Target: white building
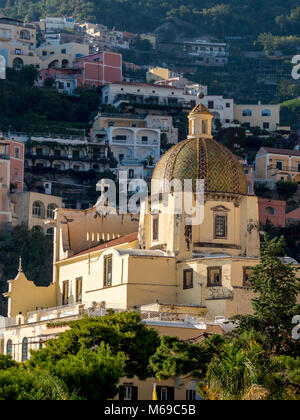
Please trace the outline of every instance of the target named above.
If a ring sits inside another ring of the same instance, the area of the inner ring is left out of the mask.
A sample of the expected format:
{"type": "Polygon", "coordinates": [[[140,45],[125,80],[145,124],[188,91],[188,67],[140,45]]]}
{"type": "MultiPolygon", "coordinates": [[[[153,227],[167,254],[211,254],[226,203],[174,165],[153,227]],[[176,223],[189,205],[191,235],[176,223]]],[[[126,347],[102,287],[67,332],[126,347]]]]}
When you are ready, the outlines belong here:
{"type": "MultiPolygon", "coordinates": [[[[118,162],[118,170],[127,171],[127,175],[129,179],[141,177],[144,178],[144,166],[154,167],[160,157],[161,141],[161,132],[160,128],[154,128],[159,126],[157,118],[147,119],[140,115],[110,114],[99,114],[94,121],[92,133],[92,140],[108,146],[110,151],[118,162]]],[[[168,131],[169,127],[169,121],[167,116],[166,121],[165,130],[168,131]]]]}
{"type": "Polygon", "coordinates": [[[40,19],[42,29],[47,33],[53,33],[65,30],[66,29],[74,29],[75,25],[75,21],[74,18],[70,17],[47,17],[44,19],[40,19]]]}
{"type": "Polygon", "coordinates": [[[222,66],[228,62],[229,51],[228,47],[226,43],[212,42],[205,40],[198,39],[196,40],[189,40],[183,41],[183,49],[184,53],[194,58],[194,61],[200,63],[204,65],[209,65],[222,66]]]}
{"type": "Polygon", "coordinates": [[[167,106],[184,106],[193,107],[200,103],[200,99],[198,94],[191,94],[184,88],[177,88],[170,86],[162,86],[143,83],[135,83],[124,82],[120,83],[112,83],[104,87],[102,91],[102,104],[109,104],[117,107],[124,103],[156,105],[167,106]]]}
{"type": "Polygon", "coordinates": [[[214,116],[213,124],[215,125],[216,120],[219,120],[223,128],[226,128],[236,126],[234,123],[234,99],[225,99],[223,96],[209,95],[201,99],[201,103],[210,110],[210,111],[214,116]]]}

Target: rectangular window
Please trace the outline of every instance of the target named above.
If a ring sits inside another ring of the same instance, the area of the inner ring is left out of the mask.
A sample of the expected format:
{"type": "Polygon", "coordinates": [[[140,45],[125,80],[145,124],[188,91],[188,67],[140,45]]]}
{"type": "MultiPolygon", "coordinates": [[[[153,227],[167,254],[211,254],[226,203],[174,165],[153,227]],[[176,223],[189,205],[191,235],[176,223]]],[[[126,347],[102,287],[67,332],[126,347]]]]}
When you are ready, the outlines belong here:
{"type": "Polygon", "coordinates": [[[174,401],[174,387],[161,386],[157,386],[156,388],[157,392],[158,400],[165,401],[174,401]]]}
{"type": "Polygon", "coordinates": [[[82,277],[76,279],[76,303],[81,303],[82,301],[82,277]]]}
{"type": "Polygon", "coordinates": [[[20,150],[17,146],[15,149],[15,158],[18,159],[20,158],[20,150]]]}
{"type": "Polygon", "coordinates": [[[146,136],[142,136],[142,141],[143,143],[147,143],[148,141],[148,137],[146,136]]]}
{"type": "Polygon", "coordinates": [[[78,151],[74,150],[72,153],[73,159],[79,159],[79,151],[77,150],[78,151]]]}
{"type": "Polygon", "coordinates": [[[243,267],[243,286],[246,287],[250,287],[249,278],[251,277],[252,273],[252,267],[243,267]]]}
{"type": "Polygon", "coordinates": [[[186,400],[196,400],[196,391],[194,390],[186,390],[186,400]]]}
{"type": "Polygon", "coordinates": [[[68,305],[69,301],[69,281],[64,281],[63,284],[63,288],[62,301],[62,305],[68,305]]]}
{"type": "Polygon", "coordinates": [[[300,172],[300,163],[298,163],[298,172],[300,172]]]}
{"type": "Polygon", "coordinates": [[[208,109],[214,109],[214,101],[208,101],[208,109]]]}
{"type": "Polygon", "coordinates": [[[112,285],[112,255],[110,255],[104,257],[104,287],[111,287],[112,285]]]}
{"type": "Polygon", "coordinates": [[[160,216],[157,215],[153,216],[153,223],[152,230],[153,228],[152,235],[152,240],[154,241],[158,241],[159,237],[159,217],[160,216]]]}
{"type": "Polygon", "coordinates": [[[133,401],[137,401],[138,399],[138,387],[132,385],[128,385],[126,384],[120,387],[119,396],[119,400],[124,401],[122,400],[133,401]]]}
{"type": "Polygon", "coordinates": [[[227,237],[227,216],[223,215],[216,215],[215,218],[215,239],[219,239],[223,238],[223,239],[227,237]]]}
{"type": "Polygon", "coordinates": [[[263,125],[264,130],[265,129],[269,129],[270,127],[270,123],[268,122],[264,122],[263,125]]]}
{"type": "Polygon", "coordinates": [[[208,267],[207,270],[207,287],[211,287],[222,286],[222,267],[208,267]]]}
{"type": "Polygon", "coordinates": [[[183,289],[189,289],[193,288],[193,270],[191,269],[187,269],[183,271],[183,289]]]}
{"type": "Polygon", "coordinates": [[[281,170],[282,170],[282,166],[283,168],[282,162],[278,161],[276,163],[276,169],[281,170]]]}

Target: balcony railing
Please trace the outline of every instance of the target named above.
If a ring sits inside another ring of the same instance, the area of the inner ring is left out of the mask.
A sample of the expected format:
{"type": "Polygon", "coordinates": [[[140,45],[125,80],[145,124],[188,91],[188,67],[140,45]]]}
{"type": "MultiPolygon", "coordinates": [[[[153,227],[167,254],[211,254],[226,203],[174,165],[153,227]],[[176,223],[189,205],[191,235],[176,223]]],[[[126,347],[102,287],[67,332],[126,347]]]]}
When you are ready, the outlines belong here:
{"type": "Polygon", "coordinates": [[[36,154],[32,152],[26,152],[25,155],[26,158],[47,159],[45,160],[62,160],[81,161],[89,161],[91,157],[87,156],[81,156],[61,155],[55,155],[48,153],[36,154]]]}
{"type": "Polygon", "coordinates": [[[300,166],[294,166],[284,165],[283,164],[281,168],[271,164],[267,167],[268,171],[271,170],[275,170],[277,172],[283,171],[290,172],[294,172],[300,173],[300,166]]]}

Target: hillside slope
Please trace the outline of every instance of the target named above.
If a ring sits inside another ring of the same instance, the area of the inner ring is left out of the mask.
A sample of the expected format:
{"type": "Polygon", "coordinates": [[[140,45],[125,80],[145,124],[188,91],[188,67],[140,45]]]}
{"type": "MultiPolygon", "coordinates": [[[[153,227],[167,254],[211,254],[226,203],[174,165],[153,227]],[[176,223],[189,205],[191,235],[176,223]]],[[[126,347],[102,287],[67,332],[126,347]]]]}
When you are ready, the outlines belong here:
{"type": "Polygon", "coordinates": [[[152,31],[168,19],[177,18],[196,25],[197,29],[193,28],[190,35],[198,35],[204,33],[210,33],[220,37],[238,35],[248,35],[256,37],[259,33],[268,32],[281,35],[292,34],[300,34],[300,9],[298,0],[266,0],[262,2],[258,0],[205,0],[63,0],[0,0],[0,13],[7,16],[23,19],[27,21],[36,21],[45,16],[75,16],[79,19],[87,19],[91,21],[106,24],[111,27],[139,32],[152,31]]]}

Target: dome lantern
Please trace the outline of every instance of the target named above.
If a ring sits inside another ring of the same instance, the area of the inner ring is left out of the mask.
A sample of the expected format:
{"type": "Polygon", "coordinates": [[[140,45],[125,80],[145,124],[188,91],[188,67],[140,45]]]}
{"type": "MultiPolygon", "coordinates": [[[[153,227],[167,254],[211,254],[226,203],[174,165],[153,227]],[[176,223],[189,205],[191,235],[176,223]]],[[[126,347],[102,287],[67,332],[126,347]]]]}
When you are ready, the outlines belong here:
{"type": "Polygon", "coordinates": [[[192,110],[188,117],[189,119],[189,132],[188,139],[197,138],[201,137],[204,138],[212,138],[212,125],[213,115],[203,104],[199,104],[192,110]]]}

